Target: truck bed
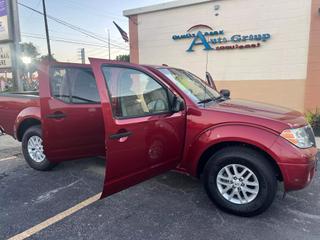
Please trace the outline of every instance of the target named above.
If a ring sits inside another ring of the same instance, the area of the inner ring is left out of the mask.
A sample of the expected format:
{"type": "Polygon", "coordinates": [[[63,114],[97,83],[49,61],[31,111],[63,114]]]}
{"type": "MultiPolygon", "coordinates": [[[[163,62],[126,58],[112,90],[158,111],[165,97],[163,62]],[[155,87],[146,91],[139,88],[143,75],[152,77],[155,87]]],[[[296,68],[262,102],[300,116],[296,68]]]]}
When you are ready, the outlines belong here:
{"type": "Polygon", "coordinates": [[[0,128],[6,133],[14,137],[14,125],[18,115],[22,111],[27,108],[32,107],[40,107],[39,94],[38,92],[15,92],[11,93],[0,93],[0,128]]]}

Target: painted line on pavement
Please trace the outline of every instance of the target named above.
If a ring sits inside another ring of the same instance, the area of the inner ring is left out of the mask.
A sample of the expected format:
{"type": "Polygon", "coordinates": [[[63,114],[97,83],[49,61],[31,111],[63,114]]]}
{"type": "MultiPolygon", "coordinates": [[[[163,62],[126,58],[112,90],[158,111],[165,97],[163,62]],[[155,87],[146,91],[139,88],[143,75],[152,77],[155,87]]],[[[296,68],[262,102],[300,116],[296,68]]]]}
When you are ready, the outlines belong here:
{"type": "Polygon", "coordinates": [[[6,158],[0,159],[0,162],[10,160],[16,159],[18,157],[14,156],[10,156],[12,157],[8,157],[6,158]]]}
{"type": "Polygon", "coordinates": [[[11,240],[22,240],[27,238],[50,226],[51,225],[58,222],[71,215],[85,207],[95,202],[100,199],[101,193],[101,192],[89,198],[70,208],[46,220],[30,228],[25,231],[18,234],[8,239],[11,240]]]}

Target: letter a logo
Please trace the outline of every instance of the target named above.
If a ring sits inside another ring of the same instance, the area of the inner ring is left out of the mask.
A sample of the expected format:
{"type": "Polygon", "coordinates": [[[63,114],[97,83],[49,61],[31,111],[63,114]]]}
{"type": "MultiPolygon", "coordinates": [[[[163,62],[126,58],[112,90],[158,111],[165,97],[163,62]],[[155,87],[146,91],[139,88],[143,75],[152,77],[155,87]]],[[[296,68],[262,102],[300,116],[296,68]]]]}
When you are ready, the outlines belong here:
{"type": "Polygon", "coordinates": [[[194,51],[193,48],[195,45],[203,45],[205,48],[202,50],[212,50],[214,49],[210,46],[205,37],[202,33],[203,32],[199,31],[198,32],[194,38],[190,46],[187,51],[187,52],[191,52],[194,51]],[[197,40],[199,39],[200,41],[197,40]]]}

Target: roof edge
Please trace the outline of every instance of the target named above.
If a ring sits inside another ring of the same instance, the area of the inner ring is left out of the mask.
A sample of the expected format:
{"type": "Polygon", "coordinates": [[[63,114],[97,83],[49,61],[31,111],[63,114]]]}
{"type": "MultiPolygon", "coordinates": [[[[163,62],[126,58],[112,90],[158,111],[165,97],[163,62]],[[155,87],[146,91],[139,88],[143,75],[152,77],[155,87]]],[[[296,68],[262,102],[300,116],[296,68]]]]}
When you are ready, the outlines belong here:
{"type": "Polygon", "coordinates": [[[182,7],[194,5],[202,3],[209,2],[218,1],[216,0],[178,0],[176,1],[172,1],[164,3],[157,4],[144,7],[137,8],[125,10],[123,11],[123,15],[127,17],[134,15],[136,15],[153,12],[182,7]]]}

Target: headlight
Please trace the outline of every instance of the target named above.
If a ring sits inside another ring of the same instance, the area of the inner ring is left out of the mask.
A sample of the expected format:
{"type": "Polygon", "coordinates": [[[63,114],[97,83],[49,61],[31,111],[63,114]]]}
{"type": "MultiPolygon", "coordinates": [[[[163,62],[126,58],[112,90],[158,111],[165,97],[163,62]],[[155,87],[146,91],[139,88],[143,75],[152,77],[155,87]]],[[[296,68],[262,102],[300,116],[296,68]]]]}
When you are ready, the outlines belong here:
{"type": "Polygon", "coordinates": [[[312,128],[309,125],[304,127],[292,129],[287,129],[282,132],[280,136],[287,140],[293,144],[300,148],[309,148],[313,146],[315,146],[315,139],[312,128]]]}

